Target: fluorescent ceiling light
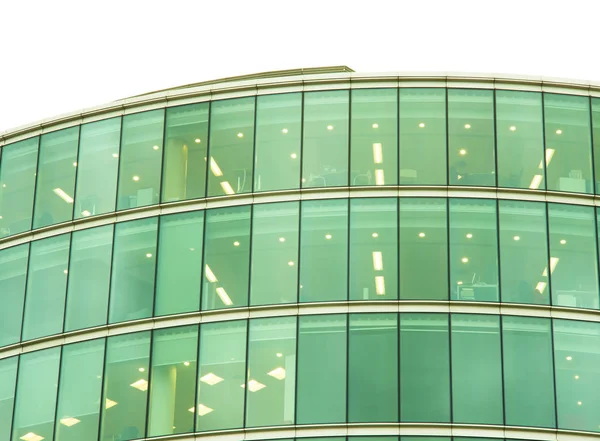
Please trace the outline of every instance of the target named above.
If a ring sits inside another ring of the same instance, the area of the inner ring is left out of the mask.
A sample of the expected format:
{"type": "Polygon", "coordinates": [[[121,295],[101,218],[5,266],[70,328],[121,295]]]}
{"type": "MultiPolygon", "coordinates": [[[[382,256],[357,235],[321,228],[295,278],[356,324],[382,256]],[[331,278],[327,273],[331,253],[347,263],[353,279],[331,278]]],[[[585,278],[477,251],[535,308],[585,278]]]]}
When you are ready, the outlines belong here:
{"type": "Polygon", "coordinates": [[[237,135],[238,138],[243,138],[244,136],[245,135],[241,132],[240,131],[237,135]]]}
{"type": "Polygon", "coordinates": [[[222,171],[212,156],[210,159],[210,168],[214,176],[215,176],[219,177],[223,175],[222,171]]]}
{"type": "Polygon", "coordinates": [[[267,373],[269,375],[279,380],[281,380],[285,379],[286,375],[286,372],[284,368],[282,367],[278,367],[273,370],[267,373]]]}
{"type": "Polygon", "coordinates": [[[383,185],[385,184],[384,179],[384,171],[381,169],[376,169],[375,172],[375,177],[376,185],[383,185]]]}
{"type": "Polygon", "coordinates": [[[117,405],[118,403],[114,401],[107,398],[106,397],[105,404],[105,409],[108,409],[117,405]]]}
{"type": "Polygon", "coordinates": [[[19,438],[22,440],[27,441],[40,441],[44,439],[45,438],[32,432],[30,432],[25,435],[19,438]]]}
{"type": "Polygon", "coordinates": [[[380,143],[373,143],[373,150],[374,164],[378,164],[382,163],[383,158],[382,157],[382,144],[380,143]]]}
{"type": "Polygon", "coordinates": [[[235,194],[235,192],[228,181],[224,181],[220,183],[220,184],[222,188],[225,193],[231,195],[231,194],[235,194]]]}
{"type": "Polygon", "coordinates": [[[551,257],[550,260],[550,270],[551,274],[553,273],[559,261],[559,258],[557,257],[551,257]]]}
{"type": "Polygon", "coordinates": [[[65,191],[60,188],[55,188],[53,191],[54,193],[66,202],[70,204],[74,201],[72,197],[68,195],[65,191]]]}
{"type": "Polygon", "coordinates": [[[547,283],[543,282],[538,282],[535,289],[542,295],[547,285],[547,283]]]}
{"type": "MultiPolygon", "coordinates": [[[[255,380],[251,380],[249,381],[248,382],[248,388],[251,392],[255,392],[260,390],[266,387],[267,386],[255,380]]],[[[245,384],[242,384],[241,387],[244,388],[245,388],[245,384]]]]}
{"type": "Polygon", "coordinates": [[[218,281],[218,280],[208,265],[205,265],[205,276],[208,280],[209,282],[214,283],[218,281]]]}
{"type": "Polygon", "coordinates": [[[216,287],[216,292],[219,297],[224,304],[228,306],[230,306],[234,303],[232,301],[226,292],[223,287],[216,287]]]}
{"type": "Polygon", "coordinates": [[[375,278],[376,292],[377,295],[385,295],[385,284],[384,277],[382,276],[376,276],[375,278]]]}
{"type": "MultiPolygon", "coordinates": [[[[211,408],[202,404],[198,404],[198,415],[201,416],[207,415],[207,414],[212,412],[214,409],[211,408]]],[[[193,408],[188,409],[188,411],[194,413],[195,411],[195,407],[191,407],[193,408]]]]}
{"type": "Polygon", "coordinates": [[[372,126],[372,128],[376,129],[380,127],[379,126],[377,123],[373,123],[372,126]]]}
{"type": "Polygon", "coordinates": [[[79,423],[80,422],[82,422],[79,419],[71,417],[67,417],[67,418],[60,419],[60,423],[68,427],[70,427],[79,423]]]}
{"type": "Polygon", "coordinates": [[[373,251],[372,254],[373,262],[373,266],[375,271],[379,271],[383,270],[382,253],[379,251],[373,251]]]}
{"type": "MultiPolygon", "coordinates": [[[[546,149],[545,154],[545,158],[546,166],[548,166],[552,159],[554,154],[555,154],[555,150],[553,149],[546,149]]],[[[539,169],[543,169],[543,164],[541,160],[540,163],[538,167],[539,169]]]]}
{"type": "Polygon", "coordinates": [[[200,376],[200,381],[212,386],[217,384],[224,380],[224,379],[211,372],[201,377],[200,376]]]}
{"type": "Polygon", "coordinates": [[[195,143],[199,143],[197,144],[201,143],[201,139],[200,138],[196,138],[195,141],[195,143]]]}
{"type": "Polygon", "coordinates": [[[87,210],[85,210],[81,212],[82,216],[86,217],[91,215],[91,212],[87,210]]]}
{"type": "Polygon", "coordinates": [[[145,379],[141,379],[129,385],[132,387],[144,392],[147,391],[148,387],[148,383],[145,379]]]}
{"type": "Polygon", "coordinates": [[[531,189],[537,189],[539,188],[542,181],[543,177],[542,175],[535,175],[532,180],[529,187],[531,189]]]}
{"type": "Polygon", "coordinates": [[[282,131],[283,134],[287,134],[288,133],[288,129],[287,128],[283,128],[282,131]]]}

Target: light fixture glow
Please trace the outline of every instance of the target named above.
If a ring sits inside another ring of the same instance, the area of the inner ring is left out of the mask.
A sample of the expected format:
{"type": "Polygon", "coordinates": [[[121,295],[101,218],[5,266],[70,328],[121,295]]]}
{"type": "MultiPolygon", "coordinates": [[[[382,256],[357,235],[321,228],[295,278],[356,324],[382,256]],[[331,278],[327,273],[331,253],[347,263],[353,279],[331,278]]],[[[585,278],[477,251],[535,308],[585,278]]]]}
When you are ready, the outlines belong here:
{"type": "Polygon", "coordinates": [[[159,150],[159,146],[158,145],[154,145],[153,148],[155,150],[159,150]]]}
{"type": "Polygon", "coordinates": [[[283,128],[282,131],[283,134],[287,134],[288,133],[288,129],[287,128],[283,128]]]}
{"type": "Polygon", "coordinates": [[[218,280],[208,265],[205,265],[205,276],[208,280],[209,282],[214,283],[218,280]]]}
{"type": "MultiPolygon", "coordinates": [[[[214,409],[199,403],[198,406],[198,414],[199,416],[203,416],[208,414],[212,412],[214,409]]],[[[196,409],[194,408],[196,407],[191,407],[193,408],[188,409],[189,412],[194,413],[196,409]]]]}
{"type": "Polygon", "coordinates": [[[182,364],[184,364],[184,366],[188,367],[190,366],[190,362],[188,361],[186,361],[182,364]]]}
{"type": "MultiPolygon", "coordinates": [[[[550,163],[552,159],[554,154],[555,154],[555,150],[553,149],[546,149],[545,154],[545,162],[547,167],[550,163]]],[[[543,164],[540,160],[540,164],[538,166],[539,169],[543,169],[543,164]]]]}
{"type": "Polygon", "coordinates": [[[560,242],[560,244],[564,245],[565,244],[568,242],[564,239],[561,239],[560,242]]]}
{"type": "Polygon", "coordinates": [[[281,380],[285,379],[286,373],[285,369],[282,367],[278,367],[274,369],[271,371],[267,374],[279,380],[281,380]]]}
{"type": "Polygon", "coordinates": [[[140,372],[144,372],[145,370],[145,368],[143,367],[141,367],[137,370],[140,372]]]}
{"type": "Polygon", "coordinates": [[[542,295],[547,285],[547,283],[543,282],[538,282],[535,289],[537,291],[542,295]]]}
{"type": "Polygon", "coordinates": [[[562,130],[561,129],[557,129],[556,132],[557,135],[561,135],[562,134],[562,130]]]}
{"type": "Polygon", "coordinates": [[[285,238],[284,237],[280,237],[279,240],[279,242],[283,243],[284,241],[285,243],[285,238]]]}
{"type": "Polygon", "coordinates": [[[572,361],[572,356],[567,356],[566,359],[568,361],[572,361]]]}
{"type": "Polygon", "coordinates": [[[71,417],[68,417],[60,419],[60,423],[68,427],[74,426],[80,422],[81,422],[79,419],[71,417]]]}
{"type": "Polygon", "coordinates": [[[222,188],[225,193],[231,195],[231,194],[235,194],[235,192],[228,181],[224,181],[220,183],[220,184],[222,188]]]}
{"type": "Polygon", "coordinates": [[[464,263],[468,263],[469,261],[470,260],[466,257],[462,257],[464,258],[461,258],[461,262],[464,263]]]}
{"type": "Polygon", "coordinates": [[[579,375],[575,375],[574,378],[576,380],[578,380],[580,378],[579,375]]]}
{"type": "Polygon", "coordinates": [[[30,432],[24,435],[25,436],[20,437],[21,440],[26,441],[40,441],[44,439],[45,438],[32,432],[30,432]]]}
{"type": "Polygon", "coordinates": [[[385,183],[384,174],[384,170],[382,169],[376,169],[375,172],[375,181],[376,185],[384,185],[385,183]]]}
{"type": "Polygon", "coordinates": [[[290,266],[294,266],[294,262],[293,261],[289,261],[288,264],[290,266]]]}
{"type": "Polygon", "coordinates": [[[582,401],[578,401],[577,403],[580,407],[582,405],[582,401]]]}
{"type": "Polygon", "coordinates": [[[234,241],[233,244],[236,248],[237,247],[240,245],[240,242],[238,241],[234,241]]]}
{"type": "Polygon", "coordinates": [[[471,239],[473,236],[473,234],[471,233],[467,233],[466,236],[467,239],[471,239]]]}
{"type": "Polygon", "coordinates": [[[559,258],[557,257],[551,257],[550,260],[550,273],[552,274],[554,271],[559,261],[559,258]]]}
{"type": "Polygon", "coordinates": [[[211,372],[201,377],[200,376],[200,381],[201,381],[211,386],[213,386],[219,383],[224,380],[224,379],[211,372]]]}
{"type": "Polygon", "coordinates": [[[510,125],[509,130],[514,132],[517,129],[516,126],[511,126],[510,125]]]}
{"type": "MultiPolygon", "coordinates": [[[[260,390],[267,386],[255,380],[250,380],[248,383],[248,388],[251,392],[255,392],[260,390]]],[[[245,384],[242,384],[241,387],[244,388],[245,388],[245,384]]]]}
{"type": "Polygon", "coordinates": [[[543,179],[543,176],[541,175],[535,175],[532,180],[529,186],[530,189],[538,189],[543,179]]]}
{"type": "Polygon", "coordinates": [[[219,297],[224,304],[228,306],[230,306],[234,303],[232,301],[226,292],[223,287],[216,287],[216,292],[219,297]]]}
{"type": "Polygon", "coordinates": [[[151,253],[147,253],[146,256],[148,258],[152,258],[152,254],[151,253]]]}
{"type": "Polygon", "coordinates": [[[426,236],[424,232],[421,232],[417,235],[421,238],[424,238],[426,236]]]}
{"type": "Polygon", "coordinates": [[[117,405],[118,403],[114,401],[107,398],[106,397],[105,404],[105,409],[108,409],[117,405]]]}
{"type": "Polygon", "coordinates": [[[457,281],[457,285],[461,285],[464,283],[461,281],[457,281]]]}
{"type": "Polygon", "coordinates": [[[77,167],[77,162],[74,162],[73,165],[75,167],[77,167]]]}
{"type": "Polygon", "coordinates": [[[82,216],[86,217],[91,215],[91,213],[87,210],[85,210],[81,212],[82,216]]]}
{"type": "Polygon", "coordinates": [[[72,197],[68,195],[65,191],[60,188],[56,188],[52,190],[54,193],[66,202],[70,204],[74,201],[72,197]]]}
{"type": "Polygon", "coordinates": [[[118,153],[113,153],[112,156],[114,158],[118,158],[119,157],[118,153]]]}
{"type": "Polygon", "coordinates": [[[132,387],[141,391],[147,391],[148,387],[148,383],[145,379],[141,379],[129,385],[132,387]]]}
{"type": "Polygon", "coordinates": [[[513,238],[515,241],[519,241],[520,240],[520,236],[516,235],[518,236],[514,236],[513,238]]]}
{"type": "Polygon", "coordinates": [[[244,136],[245,135],[241,132],[240,131],[237,135],[238,138],[243,138],[244,136]]]}
{"type": "Polygon", "coordinates": [[[210,159],[210,168],[213,175],[219,177],[223,175],[222,171],[212,156],[210,159]]]}
{"type": "Polygon", "coordinates": [[[136,182],[140,180],[140,177],[136,175],[132,177],[133,181],[137,181],[136,182]]]}
{"type": "Polygon", "coordinates": [[[276,355],[279,359],[280,358],[284,355],[281,353],[276,353],[276,355]]]}
{"type": "Polygon", "coordinates": [[[374,162],[375,164],[379,164],[383,162],[382,153],[382,144],[380,143],[373,143],[372,147],[373,149],[373,154],[374,162]]]}
{"type": "Polygon", "coordinates": [[[384,276],[376,276],[375,279],[376,294],[379,295],[385,295],[385,283],[384,276]]]}
{"type": "Polygon", "coordinates": [[[375,129],[379,128],[379,125],[377,123],[373,123],[372,126],[373,129],[375,129]]]}
{"type": "Polygon", "coordinates": [[[68,274],[68,269],[66,269],[62,272],[65,274],[68,274]]]}
{"type": "Polygon", "coordinates": [[[471,127],[471,125],[467,123],[467,124],[464,125],[465,130],[466,129],[470,129],[471,127]]]}
{"type": "Polygon", "coordinates": [[[297,158],[297,154],[295,153],[293,153],[289,156],[293,159],[296,159],[297,158]]]}
{"type": "Polygon", "coordinates": [[[327,130],[331,131],[335,128],[331,125],[328,125],[327,128],[327,130]]]}
{"type": "Polygon", "coordinates": [[[375,238],[377,238],[379,236],[378,233],[374,232],[373,234],[372,232],[372,237],[375,238]]]}
{"type": "Polygon", "coordinates": [[[372,254],[373,263],[373,267],[375,271],[382,271],[383,269],[382,254],[380,251],[373,251],[372,254]]]}
{"type": "Polygon", "coordinates": [[[459,152],[459,154],[464,156],[465,155],[467,154],[467,150],[465,149],[460,149],[459,152]]]}
{"type": "Polygon", "coordinates": [[[197,138],[193,141],[198,144],[201,143],[201,139],[199,138],[197,138]]]}
{"type": "Polygon", "coordinates": [[[326,233],[325,238],[328,240],[332,239],[332,235],[331,234],[327,234],[326,233]]]}
{"type": "Polygon", "coordinates": [[[418,125],[420,128],[424,128],[425,127],[425,123],[419,123],[419,125],[418,125]]]}

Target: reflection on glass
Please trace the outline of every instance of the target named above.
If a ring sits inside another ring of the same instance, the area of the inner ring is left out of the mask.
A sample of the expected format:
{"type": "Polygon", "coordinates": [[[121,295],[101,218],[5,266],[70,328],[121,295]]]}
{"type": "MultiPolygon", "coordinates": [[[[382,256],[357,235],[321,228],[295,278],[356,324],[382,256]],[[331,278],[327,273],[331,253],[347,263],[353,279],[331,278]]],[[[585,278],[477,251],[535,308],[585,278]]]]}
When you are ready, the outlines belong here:
{"type": "Polygon", "coordinates": [[[166,128],[163,167],[162,202],[170,202],[205,197],[205,186],[207,163],[208,131],[208,121],[209,103],[200,103],[183,106],[174,107],[166,109],[166,128]]]}
{"type": "Polygon", "coordinates": [[[13,412],[16,376],[17,372],[18,357],[5,358],[7,359],[0,360],[0,439],[10,440],[13,412]]]}
{"type": "Polygon", "coordinates": [[[117,209],[120,210],[156,204],[159,200],[163,143],[164,109],[128,115],[123,118],[118,189],[118,198],[117,209]]]}
{"type": "Polygon", "coordinates": [[[1,250],[0,251],[0,305],[3,305],[0,309],[0,347],[18,342],[21,336],[21,331],[24,302],[29,251],[29,244],[25,244],[1,250]]]}
{"type": "Polygon", "coordinates": [[[152,364],[149,408],[148,431],[148,437],[194,432],[194,398],[196,383],[198,336],[198,325],[179,327],[154,331],[153,335],[152,364]]]}
{"type": "Polygon", "coordinates": [[[496,200],[492,200],[455,198],[449,201],[450,248],[450,271],[452,299],[471,301],[498,301],[498,266],[496,200]]]}
{"type": "Polygon", "coordinates": [[[399,203],[400,219],[400,299],[439,300],[448,300],[448,263],[447,200],[432,198],[401,198],[399,203]]]}
{"type": "Polygon", "coordinates": [[[554,94],[544,94],[545,143],[546,141],[545,157],[548,190],[583,193],[593,193],[590,120],[590,104],[589,97],[554,94]]]}
{"type": "Polygon", "coordinates": [[[496,181],[495,170],[494,111],[494,99],[492,90],[463,89],[448,89],[448,125],[449,143],[448,156],[449,162],[448,166],[449,180],[449,185],[474,186],[494,186],[496,181]]]}
{"type": "Polygon", "coordinates": [[[346,421],[346,396],[347,382],[346,378],[347,364],[347,315],[324,315],[320,316],[299,316],[298,348],[296,424],[338,423],[346,421]]]}
{"type": "Polygon", "coordinates": [[[515,188],[546,189],[544,180],[545,168],[543,160],[543,144],[542,101],[541,93],[496,90],[496,123],[498,182],[498,186],[515,188]]]}
{"type": "Polygon", "coordinates": [[[299,188],[301,153],[302,93],[291,93],[289,94],[265,95],[257,97],[254,192],[296,188],[299,188]]]}
{"type": "Polygon", "coordinates": [[[397,185],[398,147],[397,137],[398,131],[398,89],[356,89],[351,92],[351,176],[351,186],[397,185]]]}
{"type": "Polygon", "coordinates": [[[36,170],[38,154],[38,148],[39,136],[2,147],[0,167],[0,238],[31,230],[34,193],[36,180],[36,170]]]}
{"type": "Polygon", "coordinates": [[[339,90],[341,91],[307,92],[304,96],[304,120],[302,171],[302,187],[332,187],[348,185],[349,97],[349,90],[339,90]]]}
{"type": "Polygon", "coordinates": [[[265,204],[255,205],[253,209],[252,236],[251,281],[250,305],[293,303],[297,302],[298,281],[298,256],[299,202],[288,202],[287,203],[265,204]]]}
{"type": "Polygon", "coordinates": [[[73,211],[73,203],[78,149],[79,127],[74,127],[47,134],[41,136],[37,173],[37,182],[34,213],[33,228],[38,228],[66,221],[72,219],[73,211]]]}

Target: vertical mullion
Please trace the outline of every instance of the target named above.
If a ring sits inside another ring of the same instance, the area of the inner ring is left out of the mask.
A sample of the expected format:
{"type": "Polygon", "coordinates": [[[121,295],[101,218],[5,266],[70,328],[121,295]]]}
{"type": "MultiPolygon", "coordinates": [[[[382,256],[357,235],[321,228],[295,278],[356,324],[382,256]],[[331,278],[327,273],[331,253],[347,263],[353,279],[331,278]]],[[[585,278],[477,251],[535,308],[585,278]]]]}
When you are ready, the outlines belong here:
{"type": "MultiPolygon", "coordinates": [[[[197,311],[202,311],[202,302],[204,294],[204,280],[205,258],[206,236],[208,213],[208,211],[205,207],[203,214],[203,221],[202,225],[203,229],[202,234],[203,239],[202,241],[201,254],[200,283],[200,290],[198,300],[199,302],[197,311]]],[[[205,161],[205,180],[204,197],[205,201],[208,193],[208,179],[210,156],[210,140],[211,116],[212,102],[209,101],[207,110],[208,114],[207,129],[207,161],[205,161]]]]}
{"type": "MultiPolygon", "coordinates": [[[[163,123],[162,146],[160,169],[160,176],[159,187],[158,202],[159,206],[162,203],[164,174],[164,168],[166,153],[166,139],[167,117],[167,112],[170,108],[163,108],[163,123]]],[[[158,257],[158,251],[157,254],[158,257]]]]}
{"type": "Polygon", "coordinates": [[[495,88],[492,92],[493,117],[493,143],[494,165],[494,186],[498,188],[498,154],[497,150],[498,146],[497,137],[497,121],[496,98],[496,92],[495,88]]]}
{"type": "MultiPolygon", "coordinates": [[[[352,134],[352,100],[353,94],[351,89],[347,89],[348,105],[348,114],[347,131],[348,135],[347,146],[347,163],[346,163],[348,171],[347,174],[347,178],[346,187],[350,187],[352,182],[351,177],[351,156],[352,134]]],[[[349,298],[349,296],[346,297],[349,298]]]]}
{"type": "Polygon", "coordinates": [[[56,440],[57,430],[58,426],[57,425],[58,410],[60,391],[60,382],[62,369],[64,349],[65,345],[61,345],[63,346],[59,346],[59,363],[56,382],[56,389],[55,406],[54,413],[53,428],[52,432],[53,436],[52,440],[56,440]]]}
{"type": "MultiPolygon", "coordinates": [[[[496,218],[496,231],[497,253],[497,266],[498,276],[497,280],[498,290],[498,301],[502,302],[502,274],[501,270],[500,241],[500,205],[498,199],[495,200],[496,218]]],[[[504,369],[503,334],[501,316],[499,316],[499,327],[500,349],[500,367],[501,373],[502,397],[502,424],[506,425],[506,411],[505,388],[504,369]]],[[[494,92],[494,100],[495,98],[495,90],[494,92]]]]}
{"type": "MultiPolygon", "coordinates": [[[[244,398],[243,405],[242,428],[246,428],[247,416],[247,408],[249,388],[248,387],[249,377],[250,373],[248,368],[249,356],[249,344],[250,340],[249,336],[250,332],[251,320],[248,318],[246,329],[246,343],[245,366],[245,377],[244,398]]],[[[249,240],[248,267],[247,292],[247,308],[250,304],[250,292],[252,268],[252,264],[251,259],[252,259],[253,229],[254,205],[250,205],[250,217],[249,240]]]]}
{"type": "Polygon", "coordinates": [[[449,91],[448,87],[445,87],[445,147],[445,173],[446,175],[445,186],[450,186],[449,169],[449,91]]]}
{"type": "Polygon", "coordinates": [[[120,116],[120,131],[118,152],[117,171],[117,182],[115,194],[113,207],[112,212],[116,212],[118,208],[118,199],[120,191],[121,168],[122,152],[123,143],[124,125],[124,120],[125,116],[120,116]]]}
{"type": "MultiPolygon", "coordinates": [[[[451,336],[452,332],[451,319],[452,313],[447,313],[448,327],[448,342],[449,388],[449,421],[451,424],[454,420],[453,403],[453,387],[452,364],[452,338],[451,336]]],[[[447,288],[446,292],[447,296],[446,299],[447,301],[451,299],[450,293],[451,287],[451,267],[450,256],[451,252],[450,235],[450,198],[445,198],[446,208],[446,233],[447,255],[447,288]]],[[[446,112],[446,124],[448,120],[448,115],[446,112]]]]}
{"type": "Polygon", "coordinates": [[[65,332],[66,320],[67,306],[69,286],[69,280],[71,271],[71,257],[72,251],[73,235],[72,231],[69,235],[69,249],[67,267],[68,268],[64,291],[64,305],[63,312],[62,325],[61,329],[63,333],[65,332]]]}
{"type": "Polygon", "coordinates": [[[209,173],[210,168],[209,164],[211,160],[211,151],[210,153],[211,145],[211,140],[212,138],[211,133],[212,111],[212,101],[209,101],[207,110],[208,114],[207,120],[207,160],[205,161],[204,198],[208,197],[209,173]]]}
{"type": "Polygon", "coordinates": [[[547,166],[545,158],[546,158],[546,133],[545,110],[545,94],[543,91],[541,94],[542,127],[542,157],[541,162],[543,167],[544,179],[544,190],[548,190],[548,181],[547,166]]]}
{"type": "Polygon", "coordinates": [[[244,392],[243,401],[242,424],[240,428],[243,429],[246,427],[247,401],[247,397],[249,392],[248,387],[250,373],[248,368],[249,356],[250,329],[251,325],[251,319],[248,318],[244,320],[246,323],[246,336],[245,358],[244,373],[245,371],[244,380],[244,392]]]}
{"type": "Polygon", "coordinates": [[[556,364],[555,353],[554,330],[554,318],[548,318],[550,325],[550,335],[551,341],[552,361],[553,384],[554,408],[554,428],[558,428],[558,399],[556,383],[557,382],[556,377],[556,364]]]}
{"type": "Polygon", "coordinates": [[[32,242],[28,242],[28,252],[26,272],[23,300],[22,315],[21,322],[20,337],[19,342],[23,341],[24,328],[25,320],[26,306],[28,287],[28,283],[30,275],[30,269],[32,249],[32,242]]]}
{"type": "Polygon", "coordinates": [[[106,396],[105,392],[106,386],[106,372],[108,361],[108,341],[110,337],[105,337],[107,338],[103,338],[104,342],[104,358],[101,382],[101,399],[100,406],[98,427],[97,438],[98,441],[101,441],[102,430],[103,426],[103,420],[104,414],[106,410],[106,396]]]}
{"type": "Polygon", "coordinates": [[[150,400],[152,388],[152,374],[153,370],[152,366],[154,346],[154,336],[155,330],[149,331],[150,337],[150,343],[148,359],[148,386],[146,396],[146,412],[144,424],[144,431],[143,438],[148,436],[150,405],[150,400]]]}
{"type": "Polygon", "coordinates": [[[197,334],[196,357],[196,372],[195,376],[194,397],[194,416],[192,426],[192,432],[197,432],[197,409],[199,402],[199,379],[201,363],[200,360],[201,330],[202,325],[197,323],[197,329],[196,334],[197,334]]]}
{"type": "Polygon", "coordinates": [[[75,173],[75,177],[73,183],[73,198],[72,211],[70,219],[72,221],[75,217],[75,213],[77,197],[77,182],[79,174],[79,156],[81,145],[82,123],[78,127],[78,137],[76,155],[76,164],[77,164],[75,173]]]}
{"type": "Polygon", "coordinates": [[[21,361],[21,355],[17,355],[16,371],[15,376],[15,382],[13,390],[13,401],[11,421],[10,431],[9,436],[10,436],[9,440],[12,440],[14,435],[15,429],[15,417],[17,405],[17,400],[18,386],[20,369],[21,361]]]}
{"type": "Polygon", "coordinates": [[[254,95],[254,112],[253,119],[254,117],[253,126],[254,124],[253,131],[253,135],[252,154],[251,161],[252,173],[250,189],[250,193],[253,193],[258,190],[255,187],[256,180],[254,175],[255,173],[256,151],[257,125],[257,116],[258,104],[257,102],[259,97],[254,95]]]}
{"type": "Polygon", "coordinates": [[[34,189],[32,197],[31,219],[28,230],[29,231],[33,229],[35,212],[35,203],[37,196],[38,177],[39,171],[40,154],[41,140],[42,135],[37,135],[37,148],[36,165],[34,177],[34,189]]]}
{"type": "Polygon", "coordinates": [[[594,196],[600,189],[596,188],[596,179],[597,179],[596,175],[595,156],[594,129],[594,125],[592,109],[593,109],[592,97],[590,95],[589,100],[589,110],[590,132],[591,163],[592,181],[592,185],[591,189],[594,196]]]}
{"type": "Polygon", "coordinates": [[[156,303],[156,299],[158,271],[159,253],[160,229],[161,231],[162,216],[157,216],[155,247],[155,257],[154,280],[153,289],[152,304],[152,308],[151,317],[155,316],[156,303]]]}

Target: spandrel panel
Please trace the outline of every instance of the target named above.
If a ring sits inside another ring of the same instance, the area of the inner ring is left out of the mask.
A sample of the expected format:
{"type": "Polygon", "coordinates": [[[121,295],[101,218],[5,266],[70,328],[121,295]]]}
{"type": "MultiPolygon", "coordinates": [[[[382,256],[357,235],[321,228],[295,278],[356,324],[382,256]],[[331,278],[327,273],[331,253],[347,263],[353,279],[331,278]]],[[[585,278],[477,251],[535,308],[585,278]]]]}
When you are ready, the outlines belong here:
{"type": "Polygon", "coordinates": [[[5,249],[0,251],[0,304],[3,306],[0,309],[0,347],[18,342],[21,337],[21,332],[26,283],[28,261],[30,244],[23,244],[18,246],[5,249]]]}

